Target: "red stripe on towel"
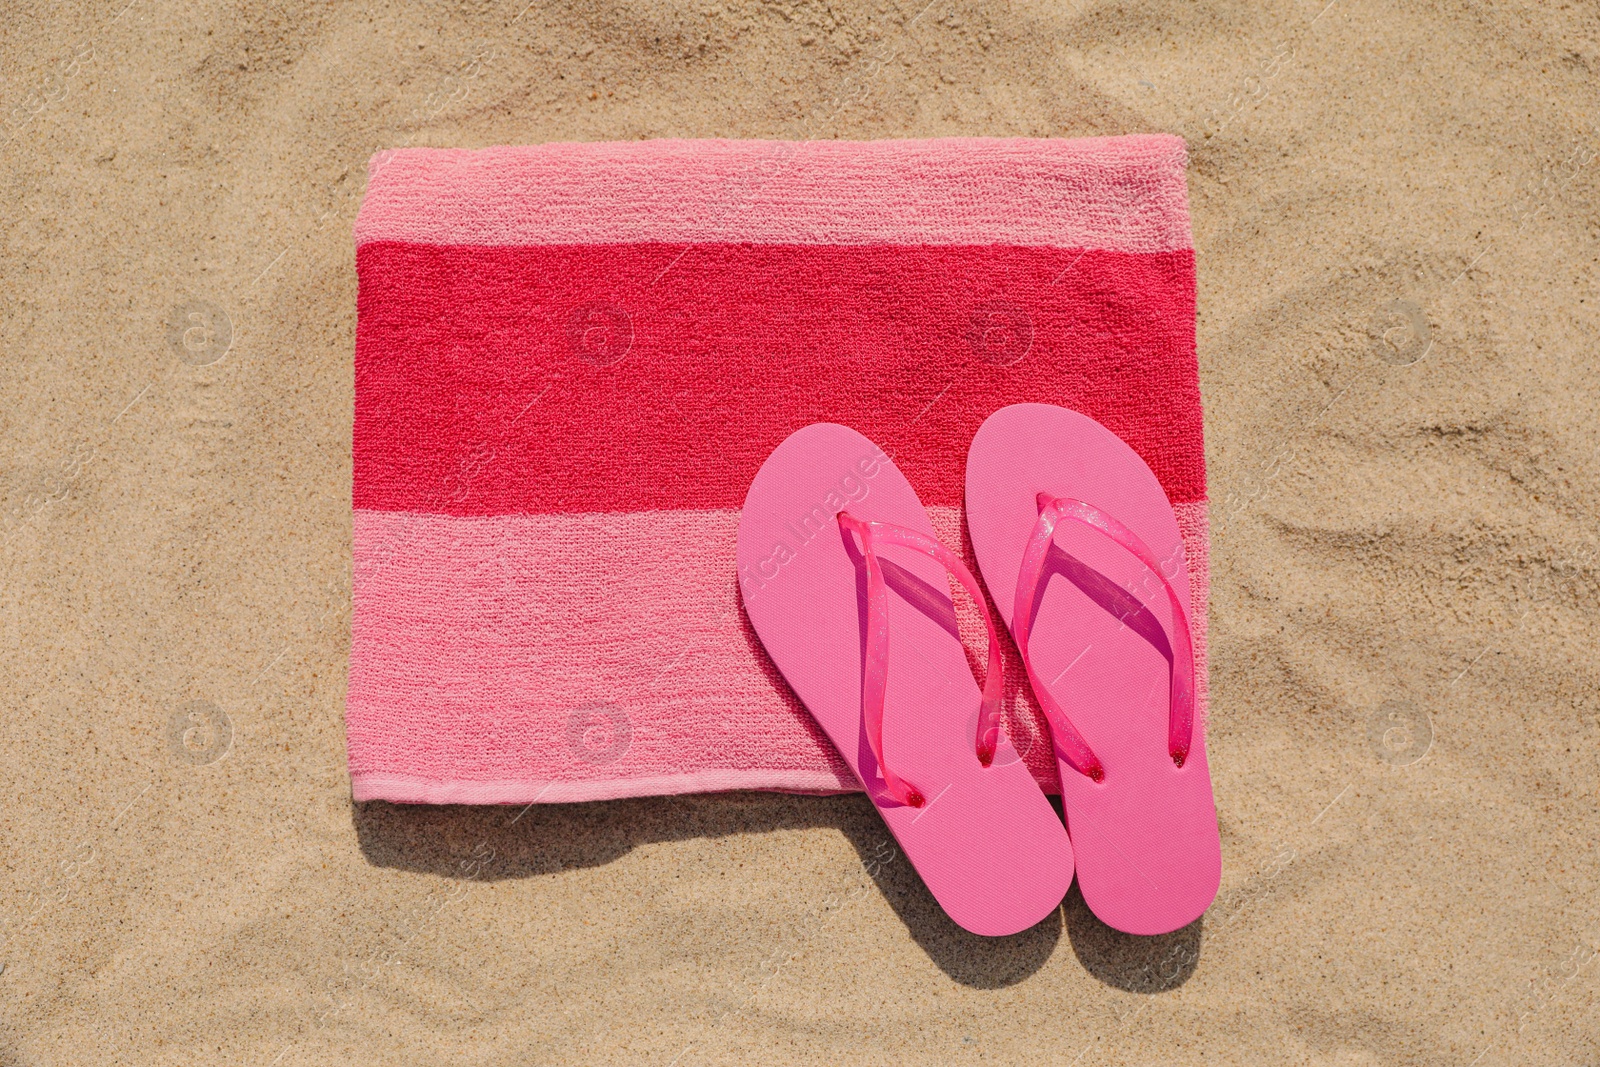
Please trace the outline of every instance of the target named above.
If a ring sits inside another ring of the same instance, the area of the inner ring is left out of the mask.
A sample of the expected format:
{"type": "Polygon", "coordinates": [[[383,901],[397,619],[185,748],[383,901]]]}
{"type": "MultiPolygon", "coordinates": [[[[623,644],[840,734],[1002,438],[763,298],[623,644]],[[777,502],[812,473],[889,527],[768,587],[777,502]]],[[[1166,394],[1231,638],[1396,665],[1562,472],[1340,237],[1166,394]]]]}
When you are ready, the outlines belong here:
{"type": "Polygon", "coordinates": [[[984,417],[1006,403],[1055,402],[1093,416],[1129,442],[1154,469],[1174,503],[1204,500],[1205,474],[1194,334],[1193,251],[1138,253],[1017,246],[664,244],[444,247],[373,241],[360,246],[354,449],[355,508],[474,515],[736,508],[762,460],[792,431],[815,420],[845,423],[884,444],[930,506],[959,504],[966,446],[984,417]]]}

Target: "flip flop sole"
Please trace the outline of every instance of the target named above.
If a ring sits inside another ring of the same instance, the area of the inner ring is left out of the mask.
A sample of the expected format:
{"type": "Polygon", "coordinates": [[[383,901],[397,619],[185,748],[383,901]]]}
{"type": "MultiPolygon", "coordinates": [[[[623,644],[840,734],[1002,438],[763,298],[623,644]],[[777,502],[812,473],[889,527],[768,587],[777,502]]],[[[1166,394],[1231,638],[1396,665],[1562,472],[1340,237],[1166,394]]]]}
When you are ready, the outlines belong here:
{"type": "Polygon", "coordinates": [[[862,707],[866,609],[864,573],[835,517],[840,510],[937,536],[910,483],[876,445],[853,429],[833,424],[813,424],[788,437],[766,460],[750,487],[740,520],[737,547],[741,594],[753,627],[778,669],[851,766],[907,857],[950,918],[972,933],[994,936],[1019,932],[1036,924],[1059,905],[1073,877],[1072,846],[1056,813],[1006,741],[988,769],[975,754],[975,734],[981,695],[959,640],[947,576],[938,562],[893,544],[880,549],[889,591],[889,647],[883,742],[886,761],[927,798],[921,809],[902,805],[886,792],[864,730],[862,707]]]}
{"type": "MultiPolygon", "coordinates": [[[[1059,524],[1036,604],[1030,647],[1036,678],[1046,685],[1105,768],[1099,784],[1060,760],[1064,804],[1081,890],[1090,909],[1109,926],[1133,934],[1159,934],[1180,928],[1200,916],[1213,900],[1221,877],[1220,844],[1202,724],[1196,721],[1191,749],[1180,769],[1168,752],[1171,608],[1160,583],[1132,555],[1101,535],[1066,522],[1059,524]]],[[[967,520],[981,574],[1005,621],[1011,626],[1020,563],[1039,514],[1038,493],[1081,500],[1122,522],[1148,546],[1185,604],[1191,603],[1189,578],[1178,524],[1159,481],[1139,456],[1116,435],[1086,415],[1047,404],[1022,404],[1000,409],[983,424],[970,446],[966,477],[967,520]]]]}

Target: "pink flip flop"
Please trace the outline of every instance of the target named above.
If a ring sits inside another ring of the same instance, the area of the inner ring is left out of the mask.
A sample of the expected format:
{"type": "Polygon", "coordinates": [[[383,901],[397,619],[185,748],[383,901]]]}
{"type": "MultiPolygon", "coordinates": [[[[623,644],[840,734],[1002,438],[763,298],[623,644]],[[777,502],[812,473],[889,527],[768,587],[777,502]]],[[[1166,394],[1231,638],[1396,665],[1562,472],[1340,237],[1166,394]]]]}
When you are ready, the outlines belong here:
{"type": "Polygon", "coordinates": [[[1189,578],[1178,523],[1157,478],[1130,446],[1090,417],[1052,405],[1023,404],[1006,407],[986,419],[970,445],[966,475],[967,520],[979,568],[1023,655],[1032,688],[1051,725],[1081,892],[1090,909],[1109,926],[1133,934],[1160,934],[1180,928],[1200,916],[1215,897],[1221,873],[1220,845],[1202,725],[1195,721],[1189,578]]]}
{"type": "Polygon", "coordinates": [[[989,620],[989,668],[980,694],[959,640],[946,571],[982,605],[982,594],[971,572],[940,541],[912,486],[877,446],[853,429],[816,423],[792,434],[764,462],[748,491],[738,529],[737,556],[742,598],[752,625],[779,670],[851,766],[908,858],[949,917],[972,933],[994,936],[1016,933],[1037,924],[1061,903],[1073,874],[1072,846],[1055,811],[998,729],[1002,678],[997,633],[989,620]]]}

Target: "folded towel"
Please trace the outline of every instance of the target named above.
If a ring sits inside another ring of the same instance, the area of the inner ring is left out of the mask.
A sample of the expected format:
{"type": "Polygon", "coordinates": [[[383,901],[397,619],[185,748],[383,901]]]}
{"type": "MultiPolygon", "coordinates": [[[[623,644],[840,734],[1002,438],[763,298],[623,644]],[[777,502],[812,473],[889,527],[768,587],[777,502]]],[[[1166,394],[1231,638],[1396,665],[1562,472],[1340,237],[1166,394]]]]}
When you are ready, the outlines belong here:
{"type": "MultiPolygon", "coordinates": [[[[646,141],[464,150],[407,149],[377,154],[355,229],[359,285],[354,440],[354,615],[346,718],[354,798],[433,803],[529,803],[734,789],[839,792],[860,786],[766,658],[741,611],[734,557],[739,504],[761,461],[792,431],[816,420],[842,423],[881,443],[923,497],[945,542],[961,547],[965,450],[983,419],[1003,405],[1034,400],[1086,412],[1127,440],[1156,472],[1179,516],[1193,582],[1200,711],[1204,716],[1207,537],[1204,454],[1195,347],[1195,280],[1182,140],[1164,135],[1079,140],[981,139],[857,142],[646,141]]],[[[1009,728],[1042,784],[1057,789],[1055,763],[1019,675],[1010,679],[1009,728]]],[[[984,640],[970,605],[961,604],[963,632],[984,640]]]]}

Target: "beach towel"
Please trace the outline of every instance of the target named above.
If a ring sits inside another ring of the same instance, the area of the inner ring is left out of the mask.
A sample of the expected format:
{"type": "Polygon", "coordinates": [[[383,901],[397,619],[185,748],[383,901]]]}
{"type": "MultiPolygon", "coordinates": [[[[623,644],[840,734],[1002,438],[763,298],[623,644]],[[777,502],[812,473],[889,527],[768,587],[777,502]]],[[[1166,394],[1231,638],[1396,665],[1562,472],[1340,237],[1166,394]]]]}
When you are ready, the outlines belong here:
{"type": "MultiPolygon", "coordinates": [[[[828,793],[861,787],[766,657],[741,609],[740,590],[764,579],[735,567],[737,511],[760,463],[794,430],[817,421],[841,423],[878,442],[926,503],[941,538],[972,560],[961,517],[966,448],[987,416],[1007,404],[1044,401],[1086,413],[1124,439],[1155,472],[1178,516],[1192,582],[1199,728],[1206,712],[1207,511],[1202,418],[1195,349],[1195,269],[1180,138],[1142,135],[1091,139],[969,139],[807,142],[668,140],[452,150],[406,148],[375,155],[355,230],[358,283],[353,446],[353,617],[346,719],[349,766],[356,801],[524,804],[741,789],[828,793]]],[[[1058,791],[1054,755],[1009,648],[1006,725],[1015,746],[1047,790],[1058,791]]],[[[959,600],[963,634],[984,640],[975,607],[959,600]]],[[[871,492],[866,475],[839,493],[871,492]]]]}

